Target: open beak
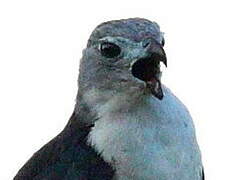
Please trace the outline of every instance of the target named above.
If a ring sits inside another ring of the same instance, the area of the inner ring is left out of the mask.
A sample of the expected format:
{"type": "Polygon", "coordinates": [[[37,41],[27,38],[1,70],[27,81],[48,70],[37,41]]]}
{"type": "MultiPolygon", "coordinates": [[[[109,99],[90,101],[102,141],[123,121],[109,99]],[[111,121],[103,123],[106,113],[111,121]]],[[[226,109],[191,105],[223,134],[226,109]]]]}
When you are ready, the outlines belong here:
{"type": "Polygon", "coordinates": [[[164,65],[167,66],[167,61],[166,56],[164,50],[160,44],[154,40],[148,44],[147,55],[148,56],[138,59],[132,66],[132,75],[137,78],[147,83],[146,84],[147,88],[149,88],[151,93],[156,97],[161,100],[163,97],[163,93],[161,85],[160,76],[160,62],[163,62],[164,65]]]}

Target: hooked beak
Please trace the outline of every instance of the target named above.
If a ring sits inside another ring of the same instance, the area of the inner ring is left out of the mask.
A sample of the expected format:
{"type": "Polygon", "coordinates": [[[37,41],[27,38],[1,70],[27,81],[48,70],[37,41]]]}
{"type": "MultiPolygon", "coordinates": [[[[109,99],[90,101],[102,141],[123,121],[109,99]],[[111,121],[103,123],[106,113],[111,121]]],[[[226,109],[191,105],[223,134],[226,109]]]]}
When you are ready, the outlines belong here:
{"type": "Polygon", "coordinates": [[[147,48],[147,56],[144,57],[137,60],[132,66],[132,75],[137,78],[145,82],[147,87],[154,96],[161,100],[162,100],[163,96],[163,93],[161,85],[160,76],[160,62],[163,62],[164,65],[167,66],[167,61],[165,52],[161,44],[154,40],[150,40],[147,44],[146,42],[144,47],[147,48]]]}

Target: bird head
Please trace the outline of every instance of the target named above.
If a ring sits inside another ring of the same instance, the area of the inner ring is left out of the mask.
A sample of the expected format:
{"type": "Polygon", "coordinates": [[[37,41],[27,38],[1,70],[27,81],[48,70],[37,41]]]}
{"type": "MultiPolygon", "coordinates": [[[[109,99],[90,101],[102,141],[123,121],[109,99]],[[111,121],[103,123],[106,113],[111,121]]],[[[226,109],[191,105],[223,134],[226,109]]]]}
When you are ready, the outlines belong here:
{"type": "Polygon", "coordinates": [[[156,23],[145,19],[137,18],[130,18],[132,19],[127,19],[111,21],[100,24],[92,33],[88,41],[87,47],[83,50],[83,55],[80,66],[79,83],[79,93],[83,94],[88,92],[89,96],[97,96],[103,99],[112,97],[118,94],[125,94],[132,98],[138,97],[143,94],[148,95],[152,95],[161,100],[163,98],[163,94],[160,79],[161,75],[160,66],[161,62],[167,66],[166,56],[163,48],[164,44],[163,34],[156,23]]]}

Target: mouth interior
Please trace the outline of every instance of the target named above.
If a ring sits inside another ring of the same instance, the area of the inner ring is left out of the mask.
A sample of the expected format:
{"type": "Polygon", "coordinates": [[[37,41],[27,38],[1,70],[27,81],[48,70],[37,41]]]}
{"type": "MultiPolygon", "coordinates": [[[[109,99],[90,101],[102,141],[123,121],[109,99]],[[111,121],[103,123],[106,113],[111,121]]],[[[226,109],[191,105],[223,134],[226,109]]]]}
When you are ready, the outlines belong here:
{"type": "Polygon", "coordinates": [[[152,54],[151,56],[144,58],[142,58],[138,60],[133,64],[132,69],[132,75],[137,78],[145,82],[148,89],[150,89],[151,93],[156,97],[161,100],[163,98],[163,94],[159,77],[160,71],[160,56],[157,54],[152,54]]]}
{"type": "Polygon", "coordinates": [[[137,78],[143,81],[147,82],[157,78],[160,72],[160,57],[157,55],[154,54],[150,56],[145,58],[142,58],[138,60],[133,64],[132,69],[132,75],[137,78]]]}

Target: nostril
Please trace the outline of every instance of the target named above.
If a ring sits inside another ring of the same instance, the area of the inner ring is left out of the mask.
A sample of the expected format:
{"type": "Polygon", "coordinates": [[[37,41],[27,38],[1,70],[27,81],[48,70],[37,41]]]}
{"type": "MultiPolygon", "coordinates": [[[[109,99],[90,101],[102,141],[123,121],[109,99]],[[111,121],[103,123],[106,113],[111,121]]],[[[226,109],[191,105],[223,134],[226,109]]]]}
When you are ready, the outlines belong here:
{"type": "Polygon", "coordinates": [[[151,43],[151,40],[149,39],[145,39],[142,43],[143,48],[147,48],[151,43]]]}
{"type": "Polygon", "coordinates": [[[146,48],[150,45],[150,42],[145,42],[144,44],[143,42],[143,47],[146,48]]]}

